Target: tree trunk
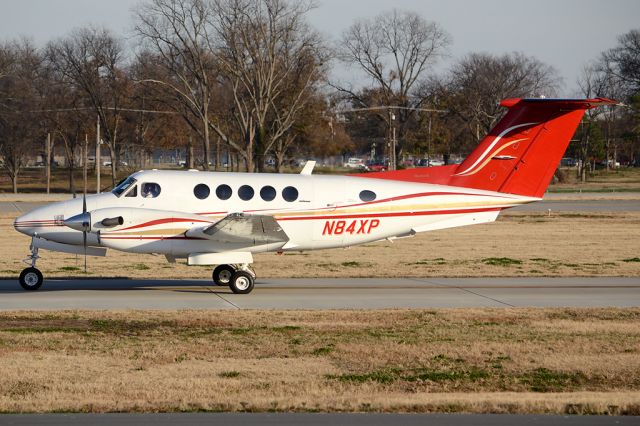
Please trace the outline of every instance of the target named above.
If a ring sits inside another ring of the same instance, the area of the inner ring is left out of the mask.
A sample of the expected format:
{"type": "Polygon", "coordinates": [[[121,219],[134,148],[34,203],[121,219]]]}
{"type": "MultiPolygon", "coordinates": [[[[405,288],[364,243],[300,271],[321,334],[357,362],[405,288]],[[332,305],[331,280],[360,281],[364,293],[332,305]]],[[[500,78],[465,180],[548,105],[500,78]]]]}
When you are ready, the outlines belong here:
{"type": "Polygon", "coordinates": [[[114,147],[112,143],[110,143],[107,145],[109,149],[109,154],[111,162],[111,169],[112,177],[111,175],[112,183],[112,187],[116,187],[117,171],[116,173],[117,159],[115,153],[114,147]]]}
{"type": "Polygon", "coordinates": [[[215,170],[217,171],[221,170],[221,151],[220,153],[221,145],[221,140],[219,136],[218,136],[216,140],[215,164],[215,170]]]}
{"type": "Polygon", "coordinates": [[[283,150],[279,152],[276,152],[275,157],[275,169],[277,173],[282,173],[282,169],[285,155],[284,150],[283,150]]]}
{"type": "Polygon", "coordinates": [[[68,168],[69,189],[70,194],[75,194],[74,173],[73,175],[74,169],[74,165],[73,161],[69,161],[68,168]]]}
{"type": "Polygon", "coordinates": [[[206,172],[210,169],[209,165],[210,149],[210,136],[208,123],[206,119],[203,122],[204,129],[203,138],[203,152],[204,150],[203,157],[204,155],[203,162],[203,168],[206,172]]]}
{"type": "Polygon", "coordinates": [[[16,194],[18,193],[18,188],[17,184],[18,178],[18,172],[19,171],[15,170],[11,172],[10,176],[12,181],[13,193],[16,194]]]}
{"type": "Polygon", "coordinates": [[[264,149],[266,136],[265,133],[264,126],[259,126],[256,135],[254,146],[254,164],[255,170],[247,170],[251,171],[264,172],[264,167],[266,154],[264,149]]]}
{"type": "Polygon", "coordinates": [[[189,169],[194,169],[194,149],[191,143],[191,138],[190,140],[187,151],[187,156],[186,167],[189,169]]]}

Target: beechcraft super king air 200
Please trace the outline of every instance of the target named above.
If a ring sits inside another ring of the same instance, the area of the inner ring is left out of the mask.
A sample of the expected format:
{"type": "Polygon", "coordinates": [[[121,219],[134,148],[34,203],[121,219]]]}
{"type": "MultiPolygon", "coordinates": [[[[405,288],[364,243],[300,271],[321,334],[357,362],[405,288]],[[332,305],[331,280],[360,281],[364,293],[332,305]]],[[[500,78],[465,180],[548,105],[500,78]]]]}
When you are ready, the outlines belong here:
{"type": "Polygon", "coordinates": [[[39,249],[104,257],[108,248],[133,253],[163,254],[169,262],[186,258],[189,265],[215,265],[213,280],[217,285],[228,285],[234,293],[249,293],[254,287],[255,274],[249,266],[253,261],[253,253],[315,250],[350,246],[440,229],[495,221],[502,210],[541,199],[585,111],[603,105],[614,105],[614,101],[599,98],[582,100],[564,99],[508,99],[500,103],[509,111],[461,164],[340,176],[312,174],[313,164],[309,162],[300,174],[221,173],[194,171],[142,171],[132,174],[110,192],[50,204],[18,217],[13,225],[17,230],[32,237],[28,267],[20,275],[19,282],[25,290],[36,290],[43,284],[43,276],[36,266],[39,249]]]}

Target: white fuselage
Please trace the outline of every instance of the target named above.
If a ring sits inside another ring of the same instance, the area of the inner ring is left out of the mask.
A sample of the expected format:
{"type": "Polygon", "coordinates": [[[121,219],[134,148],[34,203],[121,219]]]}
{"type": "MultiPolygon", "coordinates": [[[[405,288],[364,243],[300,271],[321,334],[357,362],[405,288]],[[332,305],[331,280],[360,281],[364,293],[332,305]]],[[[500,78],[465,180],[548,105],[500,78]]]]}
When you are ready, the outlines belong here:
{"type": "MultiPolygon", "coordinates": [[[[217,253],[231,251],[256,252],[278,250],[309,250],[350,246],[388,238],[406,236],[425,231],[494,221],[501,209],[539,200],[535,198],[464,188],[369,178],[365,175],[349,176],[202,172],[196,171],[154,171],[139,171],[130,177],[132,184],[118,196],[112,192],[86,196],[87,211],[91,212],[94,232],[88,232],[88,244],[130,252],[164,254],[176,257],[186,257],[194,253],[217,253]],[[211,225],[233,213],[240,213],[272,216],[289,238],[285,245],[241,244],[194,237],[197,229],[211,225]],[[125,219],[121,225],[100,229],[99,220],[116,215],[125,219]],[[224,190],[216,191],[223,184],[231,189],[230,197],[224,190]],[[155,190],[143,196],[143,188],[155,190]]],[[[20,232],[62,244],[82,245],[82,232],[66,227],[62,221],[82,212],[82,199],[78,198],[41,207],[16,219],[15,226],[20,232]]]]}

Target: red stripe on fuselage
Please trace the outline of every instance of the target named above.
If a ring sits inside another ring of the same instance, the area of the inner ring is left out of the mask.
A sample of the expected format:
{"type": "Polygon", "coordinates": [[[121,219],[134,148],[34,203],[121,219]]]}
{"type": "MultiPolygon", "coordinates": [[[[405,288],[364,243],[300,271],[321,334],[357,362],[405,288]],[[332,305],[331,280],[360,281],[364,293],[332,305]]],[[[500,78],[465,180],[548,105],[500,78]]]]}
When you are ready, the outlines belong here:
{"type": "Polygon", "coordinates": [[[311,220],[342,219],[353,219],[368,218],[389,217],[420,216],[444,214],[442,215],[458,214],[484,212],[495,211],[501,211],[504,207],[493,207],[491,208],[459,209],[457,210],[435,210],[411,212],[378,213],[362,214],[332,215],[326,215],[322,216],[318,215],[314,216],[287,217],[279,218],[275,219],[281,221],[296,220],[311,220]]]}
{"type": "Polygon", "coordinates": [[[159,219],[151,221],[141,224],[117,230],[118,231],[123,231],[128,230],[157,225],[168,223],[181,222],[193,222],[210,223],[214,222],[207,220],[194,219],[188,218],[166,218],[164,219],[159,219]]]}

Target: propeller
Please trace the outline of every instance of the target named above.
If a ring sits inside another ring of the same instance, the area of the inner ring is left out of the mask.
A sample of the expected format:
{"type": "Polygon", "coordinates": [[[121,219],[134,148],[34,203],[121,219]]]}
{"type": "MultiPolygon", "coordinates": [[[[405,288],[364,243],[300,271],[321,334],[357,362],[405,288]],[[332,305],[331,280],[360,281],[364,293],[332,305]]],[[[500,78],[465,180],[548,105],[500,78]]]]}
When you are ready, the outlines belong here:
{"type": "Polygon", "coordinates": [[[87,269],[87,234],[91,229],[91,214],[87,211],[86,198],[86,194],[83,194],[83,200],[82,213],[71,217],[63,221],[64,225],[75,230],[83,232],[84,265],[85,273],[87,269]]]}

